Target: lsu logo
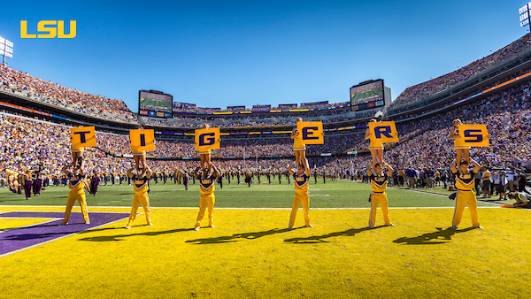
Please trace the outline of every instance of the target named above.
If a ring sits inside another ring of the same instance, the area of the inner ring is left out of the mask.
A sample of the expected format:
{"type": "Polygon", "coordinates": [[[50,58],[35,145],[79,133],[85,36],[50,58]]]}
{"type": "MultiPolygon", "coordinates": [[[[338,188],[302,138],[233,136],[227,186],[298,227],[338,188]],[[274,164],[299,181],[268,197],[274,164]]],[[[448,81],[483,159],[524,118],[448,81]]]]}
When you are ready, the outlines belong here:
{"type": "Polygon", "coordinates": [[[76,24],[76,20],[70,20],[68,33],[65,32],[65,21],[61,20],[42,20],[37,23],[37,33],[28,33],[28,20],[20,20],[20,38],[29,39],[33,39],[37,38],[42,39],[51,39],[55,38],[66,39],[71,39],[77,37],[76,24]]]}
{"type": "Polygon", "coordinates": [[[324,144],[324,133],[323,126],[322,122],[297,122],[297,131],[300,132],[302,141],[305,144],[324,144]]]}
{"type": "Polygon", "coordinates": [[[371,141],[375,143],[394,143],[399,141],[397,129],[394,121],[384,121],[382,122],[369,122],[368,127],[369,125],[369,132],[371,141]]]}
{"type": "Polygon", "coordinates": [[[89,147],[96,147],[96,141],[95,126],[90,127],[75,127],[70,129],[70,137],[71,141],[72,149],[78,150],[82,148],[89,147]]]}
{"type": "Polygon", "coordinates": [[[460,140],[463,146],[476,147],[489,147],[489,135],[488,130],[486,125],[482,124],[463,124],[459,125],[458,129],[460,137],[460,140]]]}
{"type": "Polygon", "coordinates": [[[133,153],[138,153],[154,151],[155,149],[155,144],[154,129],[134,129],[130,131],[130,146],[133,153]]]}
{"type": "Polygon", "coordinates": [[[220,128],[205,128],[203,129],[195,129],[195,149],[199,152],[203,152],[220,148],[220,128]]]}

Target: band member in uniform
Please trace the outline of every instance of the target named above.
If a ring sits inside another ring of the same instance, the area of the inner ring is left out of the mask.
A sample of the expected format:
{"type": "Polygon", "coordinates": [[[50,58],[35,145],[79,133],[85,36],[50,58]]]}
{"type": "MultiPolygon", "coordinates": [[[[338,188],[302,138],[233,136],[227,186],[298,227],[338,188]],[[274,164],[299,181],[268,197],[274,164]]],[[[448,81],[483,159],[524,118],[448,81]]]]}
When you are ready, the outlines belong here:
{"type": "MultiPolygon", "coordinates": [[[[302,136],[301,132],[298,131],[296,127],[292,130],[292,132],[290,138],[294,140],[293,147],[295,157],[295,161],[296,165],[301,165],[297,167],[304,167],[302,166],[305,162],[306,158],[306,147],[304,143],[303,144],[302,136]]],[[[300,117],[296,119],[296,124],[303,121],[300,117]]]]}
{"type": "Polygon", "coordinates": [[[304,215],[305,227],[312,227],[310,223],[309,209],[310,201],[308,192],[309,188],[310,170],[307,158],[303,164],[298,164],[298,167],[296,171],[288,164],[288,171],[291,176],[293,176],[294,182],[294,190],[295,190],[293,203],[289,221],[288,228],[290,231],[293,227],[295,222],[296,216],[298,210],[300,205],[302,205],[304,215]]]}
{"type": "Polygon", "coordinates": [[[90,182],[90,194],[93,194],[91,195],[96,196],[98,189],[99,184],[100,182],[100,178],[98,173],[97,170],[94,170],[90,182]]]}
{"type": "Polygon", "coordinates": [[[182,168],[184,169],[178,169],[177,171],[182,180],[182,183],[186,191],[188,191],[189,181],[189,176],[188,172],[186,168],[182,168]]]}
{"type": "Polygon", "coordinates": [[[226,171],[226,176],[228,184],[231,184],[231,180],[233,176],[233,172],[231,167],[230,166],[227,172],[226,171]]]}
{"type": "Polygon", "coordinates": [[[32,187],[34,196],[38,196],[42,193],[41,192],[43,186],[42,171],[42,167],[43,166],[39,165],[38,170],[35,172],[33,180],[33,185],[32,187]]]}
{"type": "Polygon", "coordinates": [[[393,226],[389,218],[388,207],[388,202],[386,190],[389,178],[392,177],[393,169],[390,165],[385,162],[381,163],[383,164],[378,163],[374,164],[368,171],[368,175],[371,187],[371,194],[369,199],[371,203],[369,223],[368,227],[372,229],[375,225],[377,207],[380,205],[382,212],[384,220],[384,224],[387,226],[393,226]]]}
{"type": "Polygon", "coordinates": [[[455,186],[457,190],[455,201],[455,208],[452,223],[452,228],[456,230],[459,224],[460,224],[463,212],[465,207],[468,206],[470,212],[472,223],[472,227],[477,228],[481,228],[478,220],[477,205],[477,201],[475,191],[475,175],[480,171],[481,167],[474,159],[470,159],[473,168],[469,168],[469,162],[463,159],[457,167],[455,160],[451,165],[450,169],[455,178],[455,186]]]}
{"type": "Polygon", "coordinates": [[[260,183],[261,185],[261,180],[262,170],[260,166],[259,165],[258,169],[255,170],[255,174],[259,185],[260,183]]]}
{"type": "Polygon", "coordinates": [[[223,189],[223,182],[224,174],[220,169],[219,175],[216,180],[219,185],[220,189],[223,189]]]}
{"type": "Polygon", "coordinates": [[[463,144],[463,141],[462,141],[459,133],[458,126],[462,124],[461,120],[460,119],[457,119],[453,120],[453,127],[450,133],[450,139],[451,137],[454,141],[454,146],[456,153],[456,160],[457,162],[461,162],[463,160],[467,162],[467,164],[470,163],[470,147],[463,144]]]}
{"type": "Polygon", "coordinates": [[[33,182],[32,179],[32,173],[30,169],[26,169],[26,170],[23,175],[23,186],[26,200],[29,200],[27,199],[31,198],[33,182]]]}
{"type": "Polygon", "coordinates": [[[200,192],[199,211],[197,216],[195,225],[194,230],[198,231],[206,209],[208,209],[208,215],[209,223],[208,227],[214,228],[213,217],[213,210],[215,202],[215,185],[216,179],[220,176],[220,172],[218,168],[211,162],[209,162],[208,167],[204,168],[199,167],[194,170],[194,175],[199,181],[200,188],[200,192]]]}
{"type": "Polygon", "coordinates": [[[81,211],[85,224],[90,224],[89,216],[87,206],[85,190],[87,189],[88,185],[85,181],[85,175],[82,163],[78,163],[76,168],[70,170],[68,166],[63,168],[63,172],[67,178],[68,184],[70,191],[68,195],[65,212],[63,223],[65,225],[67,224],[70,218],[72,208],[76,201],[79,203],[81,211]]]}
{"type": "Polygon", "coordinates": [[[153,173],[149,167],[145,164],[136,169],[132,168],[128,170],[127,174],[131,179],[133,183],[133,187],[134,195],[132,201],[132,206],[130,216],[126,228],[129,229],[135,220],[137,212],[139,206],[143,207],[147,225],[150,226],[152,225],[150,205],[148,191],[149,193],[149,181],[152,177],[153,173]]]}
{"type": "Polygon", "coordinates": [[[252,182],[252,178],[253,176],[251,170],[246,170],[245,173],[245,177],[244,179],[245,183],[249,186],[247,187],[251,187],[252,182]]]}

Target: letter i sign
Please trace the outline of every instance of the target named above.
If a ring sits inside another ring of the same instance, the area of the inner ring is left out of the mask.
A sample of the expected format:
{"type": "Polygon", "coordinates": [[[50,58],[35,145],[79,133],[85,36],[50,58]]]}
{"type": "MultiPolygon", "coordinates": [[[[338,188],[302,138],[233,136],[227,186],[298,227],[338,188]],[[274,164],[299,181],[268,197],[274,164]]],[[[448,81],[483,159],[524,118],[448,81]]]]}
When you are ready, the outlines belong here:
{"type": "Polygon", "coordinates": [[[134,129],[130,131],[130,146],[133,153],[151,152],[155,150],[155,144],[154,129],[134,129]]]}

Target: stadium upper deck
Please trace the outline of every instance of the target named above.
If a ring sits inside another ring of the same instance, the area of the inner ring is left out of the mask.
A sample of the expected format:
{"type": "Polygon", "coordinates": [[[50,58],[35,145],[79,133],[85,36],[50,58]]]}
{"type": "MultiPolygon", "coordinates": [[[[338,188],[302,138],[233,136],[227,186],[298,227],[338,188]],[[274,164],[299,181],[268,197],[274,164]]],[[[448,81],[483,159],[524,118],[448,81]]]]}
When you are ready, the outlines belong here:
{"type": "Polygon", "coordinates": [[[58,108],[64,111],[98,118],[104,120],[113,120],[125,123],[137,123],[135,115],[131,112],[123,101],[104,97],[87,93],[71,88],[65,87],[55,83],[41,79],[35,77],[23,72],[15,70],[5,65],[0,65],[0,91],[5,96],[14,96],[26,102],[32,102],[53,108],[58,108]]]}
{"type": "Polygon", "coordinates": [[[425,82],[406,88],[396,99],[393,104],[396,108],[409,103],[415,102],[437,94],[460,83],[469,79],[487,69],[491,67],[495,67],[499,63],[512,58],[531,49],[531,34],[527,34],[508,45],[487,56],[477,60],[469,64],[454,71],[425,82]]]}

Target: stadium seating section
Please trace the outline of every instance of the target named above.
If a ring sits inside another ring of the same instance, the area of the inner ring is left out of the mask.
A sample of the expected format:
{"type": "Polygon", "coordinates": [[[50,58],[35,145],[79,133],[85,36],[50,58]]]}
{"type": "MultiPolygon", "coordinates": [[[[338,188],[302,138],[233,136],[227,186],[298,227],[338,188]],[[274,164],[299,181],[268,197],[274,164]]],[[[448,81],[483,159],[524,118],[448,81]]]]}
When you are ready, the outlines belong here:
{"type": "MultiPolygon", "coordinates": [[[[8,95],[13,95],[47,106],[59,107],[67,111],[108,120],[110,124],[104,129],[98,128],[98,147],[87,151],[89,169],[102,173],[122,173],[131,166],[132,160],[122,156],[129,154],[127,130],[111,130],[120,122],[136,125],[191,129],[199,127],[206,122],[224,128],[274,128],[279,126],[292,127],[296,116],[300,116],[308,120],[322,120],[327,125],[342,123],[364,123],[375,111],[353,112],[345,103],[304,105],[309,111],[299,112],[252,114],[245,116],[218,116],[211,114],[214,110],[192,106],[179,108],[177,112],[192,112],[196,114],[178,114],[169,120],[135,116],[122,101],[89,94],[40,79],[9,67],[0,65],[0,91],[8,95]]],[[[432,169],[447,167],[452,158],[452,143],[448,136],[453,118],[459,118],[466,122],[484,123],[488,126],[493,146],[482,150],[482,162],[494,167],[504,167],[520,163],[529,159],[528,154],[531,150],[531,81],[526,78],[503,88],[492,90],[461,103],[455,100],[444,103],[445,111],[431,114],[429,109],[411,113],[407,119],[396,118],[401,142],[387,149],[385,155],[397,168],[432,169]]],[[[49,175],[59,175],[59,168],[70,160],[68,124],[11,110],[0,111],[0,169],[5,167],[19,169],[41,164],[49,175]]],[[[230,136],[222,139],[222,150],[214,152],[214,158],[220,160],[220,166],[229,171],[252,168],[269,169],[273,172],[284,172],[292,154],[292,142],[287,134],[256,137],[238,138],[230,136]]],[[[367,145],[363,138],[364,126],[353,125],[347,130],[337,130],[326,134],[325,145],[309,146],[308,153],[311,165],[320,165],[323,171],[339,174],[347,169],[363,169],[368,161],[361,155],[367,151],[367,145]]],[[[392,104],[398,106],[424,99],[469,78],[491,66],[531,48],[531,38],[527,35],[488,56],[450,73],[408,88],[392,104]]],[[[177,138],[173,140],[157,140],[157,149],[152,154],[154,168],[157,172],[173,172],[177,168],[192,168],[195,154],[191,138],[177,138]]]]}

